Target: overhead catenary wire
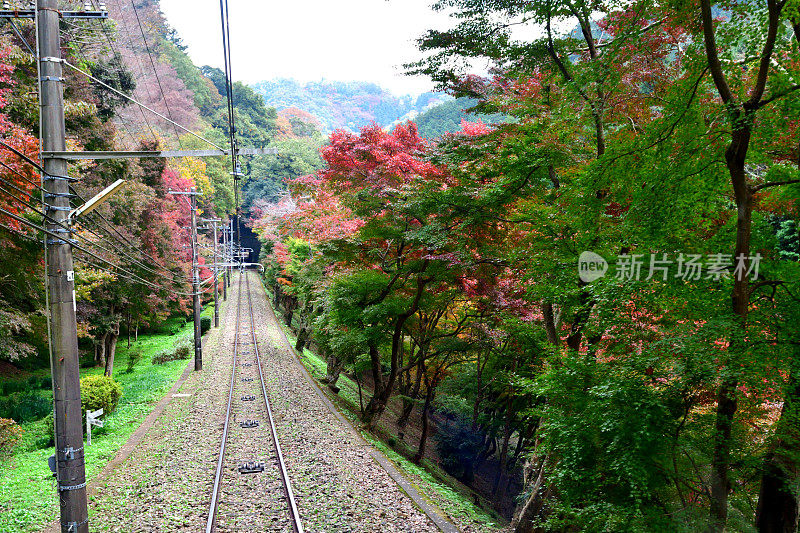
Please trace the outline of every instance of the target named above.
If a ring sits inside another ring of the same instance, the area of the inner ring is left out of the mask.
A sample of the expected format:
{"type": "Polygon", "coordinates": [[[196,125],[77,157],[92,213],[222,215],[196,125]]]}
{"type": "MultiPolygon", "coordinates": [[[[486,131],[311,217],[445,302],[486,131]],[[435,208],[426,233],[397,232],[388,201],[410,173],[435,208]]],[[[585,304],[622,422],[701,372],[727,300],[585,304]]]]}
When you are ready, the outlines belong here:
{"type": "Polygon", "coordinates": [[[236,240],[240,241],[239,198],[239,191],[238,186],[239,178],[237,166],[236,151],[236,137],[235,116],[231,58],[230,51],[231,47],[230,42],[230,31],[228,4],[227,0],[220,0],[220,8],[225,74],[227,103],[228,105],[229,135],[229,139],[231,151],[231,171],[234,181],[236,228],[236,240]]]}

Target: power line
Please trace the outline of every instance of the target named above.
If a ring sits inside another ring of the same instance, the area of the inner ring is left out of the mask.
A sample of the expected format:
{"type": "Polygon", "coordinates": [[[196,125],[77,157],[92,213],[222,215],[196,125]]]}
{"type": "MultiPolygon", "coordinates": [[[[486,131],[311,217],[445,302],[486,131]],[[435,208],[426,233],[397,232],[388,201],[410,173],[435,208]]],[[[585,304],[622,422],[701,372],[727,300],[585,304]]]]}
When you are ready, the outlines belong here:
{"type": "Polygon", "coordinates": [[[106,88],[155,114],[177,127],[194,136],[212,146],[220,150],[225,151],[224,149],[209,140],[181,125],[171,119],[143,104],[132,97],[112,87],[95,77],[91,74],[64,60],[63,64],[73,69],[106,88]]]}
{"type": "MultiPolygon", "coordinates": [[[[155,284],[140,277],[128,271],[119,265],[100,256],[76,242],[72,242],[70,246],[98,260],[137,278],[140,282],[151,286],[155,288],[172,291],[176,294],[187,296],[191,296],[194,294],[177,291],[170,287],[155,284]]],[[[9,217],[35,230],[40,231],[54,238],[61,240],[63,236],[50,231],[43,227],[33,223],[24,218],[17,215],[3,208],[0,208],[0,213],[9,217]]]]}
{"type": "Polygon", "coordinates": [[[38,244],[43,244],[40,240],[31,236],[16,230],[4,224],[0,224],[0,229],[4,230],[9,233],[25,239],[34,242],[38,244]]]}
{"type": "MultiPolygon", "coordinates": [[[[138,12],[134,3],[133,0],[130,0],[131,5],[137,21],[149,59],[161,93],[164,102],[167,110],[167,114],[171,117],[172,115],[169,104],[166,98],[157,69],[148,45],[138,12]]],[[[183,148],[178,131],[175,128],[176,137],[181,148],[183,148]]],[[[173,127],[177,124],[173,121],[173,127]]]]}
{"type": "MultiPolygon", "coordinates": [[[[100,213],[95,210],[94,214],[99,215],[106,223],[119,237],[125,241],[132,250],[144,255],[152,261],[156,267],[161,269],[162,273],[152,269],[148,266],[139,261],[123,250],[115,248],[114,244],[108,236],[104,237],[98,234],[81,221],[79,222],[82,227],[99,238],[105,238],[114,250],[113,252],[104,247],[94,244],[108,253],[120,253],[126,256],[137,265],[155,274],[160,275],[165,272],[172,277],[174,282],[176,277],[175,273],[163,266],[159,264],[157,260],[137,247],[127,239],[100,213]]],[[[47,219],[56,224],[67,231],[71,231],[71,228],[54,220],[45,213],[39,210],[29,203],[7,192],[5,193],[47,219]]],[[[41,167],[32,160],[23,154],[1,140],[0,144],[5,146],[34,166],[41,169],[41,167]]],[[[35,199],[44,205],[44,201],[33,197],[26,193],[24,194],[30,198],[35,199]]],[[[86,201],[76,193],[75,194],[84,204],[86,201]]],[[[10,183],[5,180],[0,178],[1,182],[10,183]]],[[[43,190],[40,186],[36,185],[37,189],[43,190]]],[[[121,241],[115,243],[121,245],[121,241]]],[[[3,163],[3,166],[9,167],[3,163]]]]}

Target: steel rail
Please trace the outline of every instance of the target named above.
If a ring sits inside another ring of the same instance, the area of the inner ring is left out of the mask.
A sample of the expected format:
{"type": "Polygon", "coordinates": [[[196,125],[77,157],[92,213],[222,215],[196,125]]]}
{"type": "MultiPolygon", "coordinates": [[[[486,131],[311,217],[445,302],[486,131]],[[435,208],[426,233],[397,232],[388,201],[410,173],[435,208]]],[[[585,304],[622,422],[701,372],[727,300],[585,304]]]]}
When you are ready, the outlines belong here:
{"type": "Polygon", "coordinates": [[[219,499],[219,492],[221,480],[223,472],[223,467],[231,410],[239,348],[239,337],[242,293],[241,274],[238,286],[238,294],[236,318],[236,327],[234,341],[234,353],[224,427],[215,477],[208,517],[205,532],[210,533],[215,529],[216,516],[219,499]]]}
{"type": "Polygon", "coordinates": [[[223,472],[226,445],[229,429],[236,372],[241,340],[240,331],[242,324],[241,314],[243,285],[247,295],[248,311],[250,315],[250,321],[253,351],[257,362],[263,398],[265,403],[269,421],[272,440],[274,445],[284,491],[289,507],[294,533],[304,533],[304,531],[279,442],[269,399],[267,395],[265,381],[259,354],[253,309],[252,296],[250,289],[249,277],[246,272],[240,272],[236,317],[236,328],[234,340],[234,357],[226,411],[226,415],[210,506],[205,531],[211,533],[216,529],[216,518],[219,501],[219,493],[223,472]]]}
{"type": "Polygon", "coordinates": [[[254,353],[258,368],[263,397],[266,405],[272,438],[274,443],[279,466],[284,487],[285,494],[289,505],[293,529],[295,533],[303,533],[304,531],[292,489],[287,469],[284,460],[279,442],[271,408],[271,404],[267,394],[258,347],[252,301],[252,295],[249,289],[249,276],[245,275],[250,313],[251,329],[254,353]]]}

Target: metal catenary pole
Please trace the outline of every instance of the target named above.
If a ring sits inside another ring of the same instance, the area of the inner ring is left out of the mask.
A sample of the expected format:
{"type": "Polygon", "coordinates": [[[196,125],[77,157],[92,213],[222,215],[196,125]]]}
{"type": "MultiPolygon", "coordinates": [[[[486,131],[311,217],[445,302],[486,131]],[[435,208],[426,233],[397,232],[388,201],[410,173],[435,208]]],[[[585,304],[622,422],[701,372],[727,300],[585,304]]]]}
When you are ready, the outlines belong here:
{"type": "Polygon", "coordinates": [[[214,327],[219,328],[219,317],[218,280],[218,243],[217,224],[218,220],[214,220],[213,223],[214,252],[214,327]]]}
{"type": "Polygon", "coordinates": [[[218,224],[222,219],[201,219],[205,222],[213,224],[213,237],[214,241],[213,250],[214,264],[213,262],[214,286],[214,327],[219,328],[219,318],[218,275],[219,252],[218,247],[219,246],[218,239],[218,224]]]}
{"type": "Polygon", "coordinates": [[[200,315],[202,311],[200,303],[199,273],[197,235],[197,194],[194,187],[190,196],[191,204],[192,249],[192,270],[194,329],[195,367],[195,371],[202,371],[202,352],[201,319],[200,315]]]}
{"type": "MultiPolygon", "coordinates": [[[[76,315],[73,292],[74,277],[71,235],[65,228],[70,210],[67,160],[47,157],[44,161],[43,181],[47,206],[47,230],[63,236],[63,240],[47,237],[49,311],[51,334],[57,478],[62,532],[88,533],[88,517],[80,392],[80,380],[76,315]]],[[[42,151],[62,151],[66,150],[62,68],[60,51],[59,12],[56,0],[38,0],[37,5],[38,16],[37,37],[40,51],[42,151]]]]}
{"type": "MultiPolygon", "coordinates": [[[[227,227],[222,227],[223,237],[223,265],[228,264],[227,251],[227,227]]],[[[228,274],[228,267],[224,265],[223,278],[223,300],[227,302],[228,274]]]]}

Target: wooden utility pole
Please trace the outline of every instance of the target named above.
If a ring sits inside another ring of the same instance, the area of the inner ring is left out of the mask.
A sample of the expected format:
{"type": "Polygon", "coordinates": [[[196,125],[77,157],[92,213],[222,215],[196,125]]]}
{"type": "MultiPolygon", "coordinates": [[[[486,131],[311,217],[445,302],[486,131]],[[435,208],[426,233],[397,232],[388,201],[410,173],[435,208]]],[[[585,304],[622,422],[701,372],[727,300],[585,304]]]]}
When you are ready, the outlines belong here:
{"type": "MultiPolygon", "coordinates": [[[[55,457],[62,532],[88,533],[88,519],[80,389],[80,379],[76,315],[74,299],[74,277],[71,233],[66,228],[70,211],[70,197],[67,161],[56,157],[44,159],[42,177],[47,214],[45,223],[48,230],[64,238],[46,237],[47,284],[49,295],[49,316],[51,331],[51,360],[54,400],[55,457]]],[[[38,0],[37,5],[37,35],[40,57],[41,138],[43,151],[62,151],[66,150],[62,63],[60,47],[58,0],[38,0]]]]}

